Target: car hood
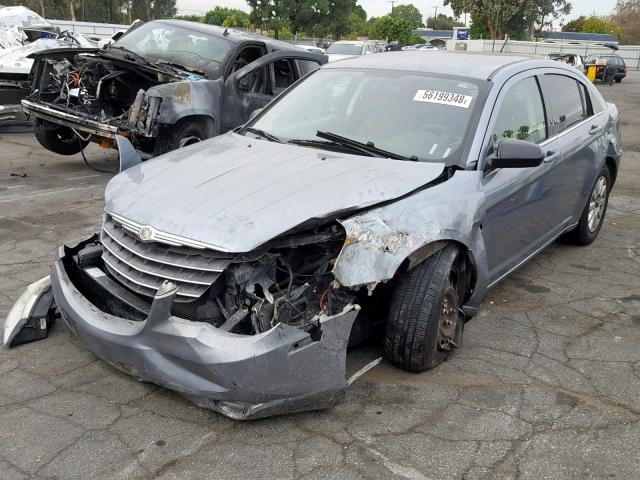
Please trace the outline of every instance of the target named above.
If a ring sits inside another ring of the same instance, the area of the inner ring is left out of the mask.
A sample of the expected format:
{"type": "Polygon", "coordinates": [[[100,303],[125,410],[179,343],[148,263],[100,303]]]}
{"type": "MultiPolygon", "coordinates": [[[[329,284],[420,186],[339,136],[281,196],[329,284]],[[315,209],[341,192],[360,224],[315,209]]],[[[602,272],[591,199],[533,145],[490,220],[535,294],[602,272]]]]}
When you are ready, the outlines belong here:
{"type": "Polygon", "coordinates": [[[357,55],[337,54],[324,54],[328,56],[328,61],[331,62],[349,58],[353,58],[359,56],[357,55]]]}
{"type": "Polygon", "coordinates": [[[126,170],[112,179],[108,184],[105,195],[107,211],[141,226],[151,226],[157,231],[194,242],[206,244],[210,248],[231,252],[247,252],[309,220],[326,218],[400,197],[432,181],[442,174],[445,165],[393,160],[330,152],[311,148],[270,142],[229,133],[225,135],[178,150],[126,170]]]}

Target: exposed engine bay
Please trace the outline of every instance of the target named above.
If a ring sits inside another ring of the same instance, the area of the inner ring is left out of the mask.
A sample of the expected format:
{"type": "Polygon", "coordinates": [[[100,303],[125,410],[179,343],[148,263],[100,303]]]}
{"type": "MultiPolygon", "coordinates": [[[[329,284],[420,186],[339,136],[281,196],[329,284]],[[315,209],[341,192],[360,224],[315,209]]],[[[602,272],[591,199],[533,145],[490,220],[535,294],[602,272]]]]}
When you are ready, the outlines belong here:
{"type": "Polygon", "coordinates": [[[52,55],[37,63],[36,70],[32,75],[39,85],[32,85],[32,93],[27,99],[80,117],[116,127],[121,131],[133,130],[147,136],[155,135],[153,117],[159,108],[160,98],[155,97],[147,98],[145,93],[150,87],[164,83],[184,80],[188,74],[171,67],[161,69],[154,66],[139,64],[94,53],[85,52],[60,56],[52,55]]]}
{"type": "MultiPolygon", "coordinates": [[[[224,331],[246,335],[263,333],[281,323],[312,332],[319,324],[320,313],[329,316],[339,313],[349,304],[367,302],[356,302],[358,293],[340,288],[332,274],[333,265],[344,242],[345,231],[337,224],[327,226],[274,241],[259,251],[232,257],[226,267],[199,298],[193,299],[178,294],[171,310],[172,315],[192,321],[205,322],[224,331]]],[[[67,272],[75,272],[75,285],[104,312],[134,321],[146,320],[153,297],[142,295],[132,279],[141,283],[153,281],[148,277],[140,280],[116,260],[125,256],[115,250],[103,230],[104,245],[97,237],[72,255],[67,256],[67,272]],[[95,287],[96,269],[109,274],[113,280],[107,282],[103,277],[100,283],[104,290],[95,287]]],[[[184,249],[162,245],[166,256],[184,253],[184,249]]],[[[156,263],[146,262],[147,271],[154,271],[156,263]]],[[[132,266],[134,262],[129,256],[127,260],[132,266]]],[[[148,256],[149,251],[136,253],[148,256]]],[[[191,259],[196,254],[190,251],[191,259]]]]}

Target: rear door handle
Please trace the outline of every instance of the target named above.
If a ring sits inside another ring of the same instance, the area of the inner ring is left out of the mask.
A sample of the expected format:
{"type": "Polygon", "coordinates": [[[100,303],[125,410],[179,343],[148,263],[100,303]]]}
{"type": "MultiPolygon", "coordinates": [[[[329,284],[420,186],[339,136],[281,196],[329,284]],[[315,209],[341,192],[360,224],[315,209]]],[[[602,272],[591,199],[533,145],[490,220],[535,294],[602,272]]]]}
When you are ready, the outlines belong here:
{"type": "Polygon", "coordinates": [[[592,125],[589,131],[589,134],[592,135],[596,135],[602,132],[602,127],[601,127],[597,125],[592,125]]]}

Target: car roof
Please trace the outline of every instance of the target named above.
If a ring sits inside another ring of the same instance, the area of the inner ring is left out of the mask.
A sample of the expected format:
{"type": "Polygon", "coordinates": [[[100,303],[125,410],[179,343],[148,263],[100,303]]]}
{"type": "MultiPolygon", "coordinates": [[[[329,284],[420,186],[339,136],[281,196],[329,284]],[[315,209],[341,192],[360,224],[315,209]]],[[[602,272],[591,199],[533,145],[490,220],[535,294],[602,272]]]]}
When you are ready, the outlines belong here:
{"type": "Polygon", "coordinates": [[[355,57],[328,64],[321,68],[353,68],[413,71],[423,73],[433,73],[446,74],[479,79],[490,79],[494,73],[506,66],[520,62],[533,61],[530,57],[498,54],[485,54],[466,52],[446,52],[442,51],[434,52],[426,57],[417,50],[409,51],[391,52],[355,57]]]}
{"type": "Polygon", "coordinates": [[[264,36],[252,33],[244,30],[233,28],[228,28],[209,24],[179,20],[155,20],[154,22],[178,26],[209,35],[223,38],[233,43],[240,43],[254,41],[259,41],[274,47],[281,49],[301,50],[298,46],[264,36]]]}
{"type": "Polygon", "coordinates": [[[332,43],[339,44],[347,44],[358,45],[362,45],[366,42],[365,41],[351,40],[340,40],[342,41],[337,41],[332,43]]]}

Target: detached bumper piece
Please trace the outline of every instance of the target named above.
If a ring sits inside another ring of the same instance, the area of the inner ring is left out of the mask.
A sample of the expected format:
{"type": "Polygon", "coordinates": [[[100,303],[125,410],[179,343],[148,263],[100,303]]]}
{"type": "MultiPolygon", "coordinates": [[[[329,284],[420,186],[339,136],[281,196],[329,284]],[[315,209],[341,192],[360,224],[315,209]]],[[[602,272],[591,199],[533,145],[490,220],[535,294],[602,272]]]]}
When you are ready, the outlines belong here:
{"type": "Polygon", "coordinates": [[[242,420],[331,407],[342,400],[350,380],[346,379],[346,351],[350,332],[360,307],[350,304],[339,314],[321,317],[318,326],[309,332],[281,323],[262,333],[254,335],[243,335],[226,332],[207,323],[188,320],[172,316],[171,310],[177,291],[176,284],[165,281],[148,304],[113,280],[99,266],[99,262],[83,267],[83,258],[99,258],[100,245],[96,236],[73,248],[61,247],[51,272],[52,289],[59,311],[71,330],[97,355],[118,369],[144,382],[151,382],[179,392],[199,406],[214,410],[232,418],[242,420]]]}
{"type": "Polygon", "coordinates": [[[47,276],[30,285],[13,306],[4,323],[3,344],[6,348],[46,338],[50,327],[55,317],[55,305],[49,276],[47,276]]]}

